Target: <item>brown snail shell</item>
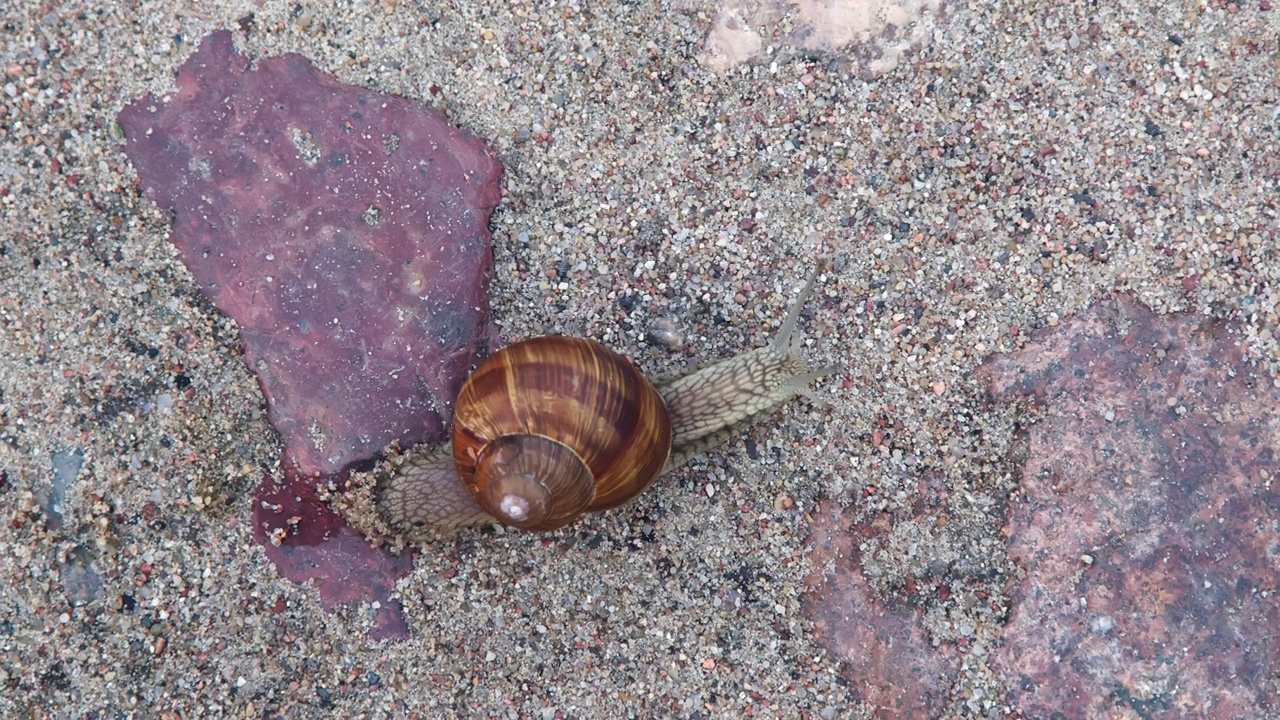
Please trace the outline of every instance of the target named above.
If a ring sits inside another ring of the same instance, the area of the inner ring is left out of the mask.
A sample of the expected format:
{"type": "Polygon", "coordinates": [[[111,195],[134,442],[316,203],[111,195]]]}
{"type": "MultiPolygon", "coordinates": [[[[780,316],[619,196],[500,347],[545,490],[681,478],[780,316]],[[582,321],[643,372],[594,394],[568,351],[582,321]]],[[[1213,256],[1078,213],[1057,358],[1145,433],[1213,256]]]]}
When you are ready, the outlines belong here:
{"type": "Polygon", "coordinates": [[[567,524],[584,512],[594,512],[624,504],[648,487],[664,469],[671,451],[672,433],[668,412],[660,395],[628,360],[593,341],[552,335],[513,343],[487,358],[465,382],[454,409],[453,454],[462,483],[485,511],[504,523],[531,530],[551,530],[567,524]]]}

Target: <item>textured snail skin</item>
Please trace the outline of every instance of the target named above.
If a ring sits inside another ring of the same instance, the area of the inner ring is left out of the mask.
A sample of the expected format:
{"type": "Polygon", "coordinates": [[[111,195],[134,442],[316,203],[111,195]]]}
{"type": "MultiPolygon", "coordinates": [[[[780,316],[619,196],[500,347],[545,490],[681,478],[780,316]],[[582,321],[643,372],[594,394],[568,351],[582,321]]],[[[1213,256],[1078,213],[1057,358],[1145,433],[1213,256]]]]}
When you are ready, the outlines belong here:
{"type": "Polygon", "coordinates": [[[800,352],[800,343],[792,339],[800,311],[812,291],[815,276],[811,274],[804,289],[794,302],[778,333],[770,345],[657,382],[655,387],[665,400],[673,428],[672,453],[666,469],[675,469],[703,451],[727,441],[730,436],[799,395],[808,395],[808,383],[832,372],[830,367],[810,369],[800,352]]]}
{"type": "MultiPolygon", "coordinates": [[[[672,427],[671,452],[663,472],[670,472],[702,452],[724,442],[736,432],[762,418],[798,395],[808,395],[808,383],[831,372],[832,368],[809,368],[799,351],[800,343],[792,339],[801,309],[812,292],[816,273],[811,273],[803,290],[795,299],[775,339],[767,346],[653,382],[666,405],[672,427]]],[[[475,501],[459,477],[451,446],[417,446],[394,460],[378,483],[378,506],[387,522],[410,538],[498,522],[475,501]]]]}
{"type": "Polygon", "coordinates": [[[497,522],[474,499],[459,479],[450,444],[434,446],[423,444],[414,447],[391,461],[388,475],[379,481],[378,504],[382,515],[392,526],[411,537],[428,530],[444,532],[497,522]]]}

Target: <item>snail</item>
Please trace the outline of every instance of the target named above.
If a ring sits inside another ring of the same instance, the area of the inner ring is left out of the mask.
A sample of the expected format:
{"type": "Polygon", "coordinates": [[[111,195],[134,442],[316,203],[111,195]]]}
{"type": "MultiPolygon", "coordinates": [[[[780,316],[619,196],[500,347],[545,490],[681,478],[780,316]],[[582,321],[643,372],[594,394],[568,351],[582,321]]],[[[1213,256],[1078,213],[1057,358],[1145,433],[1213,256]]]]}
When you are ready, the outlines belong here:
{"type": "Polygon", "coordinates": [[[808,383],[829,373],[832,367],[810,368],[792,338],[801,309],[813,291],[816,272],[811,272],[770,345],[649,382],[625,357],[593,341],[561,336],[535,337],[512,344],[487,357],[466,380],[455,403],[452,442],[442,447],[416,446],[386,465],[375,490],[378,511],[392,527],[408,536],[498,522],[526,530],[544,531],[566,526],[584,513],[607,510],[632,500],[656,479],[799,395],[808,395],[808,383]]]}

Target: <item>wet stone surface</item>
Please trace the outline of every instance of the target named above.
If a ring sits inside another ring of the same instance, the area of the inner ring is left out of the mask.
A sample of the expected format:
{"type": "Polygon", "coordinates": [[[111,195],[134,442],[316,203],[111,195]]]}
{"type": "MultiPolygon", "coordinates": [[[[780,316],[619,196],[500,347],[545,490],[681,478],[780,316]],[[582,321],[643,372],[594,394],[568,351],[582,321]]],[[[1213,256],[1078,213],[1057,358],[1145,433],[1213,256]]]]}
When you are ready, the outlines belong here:
{"type": "Polygon", "coordinates": [[[246,363],[253,369],[268,400],[269,417],[284,443],[284,478],[263,478],[254,501],[254,534],[282,574],[298,582],[316,580],[326,608],[365,600],[379,602],[372,637],[403,637],[406,631],[397,603],[386,599],[411,563],[372,547],[316,496],[316,485],[341,482],[347,468],[370,459],[393,440],[405,446],[442,440],[457,389],[488,336],[488,281],[492,266],[487,217],[500,200],[501,165],[484,143],[452,127],[442,115],[400,98],[341,84],[295,53],[261,60],[251,69],[249,58],[235,51],[229,31],[212,33],[179,70],[176,93],[164,98],[147,96],[120,111],[128,152],[150,198],[173,213],[173,240],[189,270],[214,304],[240,325],[246,363]]]}
{"type": "Polygon", "coordinates": [[[241,326],[246,361],[257,374],[268,401],[271,420],[301,471],[332,473],[377,452],[392,439],[407,445],[438,437],[462,376],[477,354],[487,321],[487,277],[491,264],[487,221],[500,196],[501,168],[493,153],[479,141],[451,127],[442,115],[403,99],[337,83],[296,53],[260,60],[251,71],[249,58],[234,51],[229,31],[211,34],[179,71],[176,93],[166,98],[148,96],[124,108],[119,117],[129,154],[154,202],[173,211],[173,239],[186,265],[210,299],[241,326]]]}
{"type": "Polygon", "coordinates": [[[1280,652],[1275,630],[1279,625],[1280,488],[1274,486],[1280,442],[1280,395],[1269,377],[1245,363],[1239,338],[1220,321],[1183,313],[1160,317],[1125,296],[1103,301],[1062,327],[1039,333],[1024,350],[990,359],[981,370],[997,403],[1033,403],[1043,408],[1044,419],[1026,431],[1028,459],[1005,527],[1012,557],[1026,573],[1011,589],[1013,610],[994,664],[1010,691],[1009,702],[1029,717],[1233,718],[1266,716],[1280,705],[1272,672],[1280,652]]]}
{"type": "Polygon", "coordinates": [[[834,502],[824,502],[815,515],[807,542],[815,572],[806,579],[805,614],[813,620],[815,636],[843,662],[845,677],[853,679],[859,699],[873,707],[876,718],[906,718],[933,717],[946,704],[948,688],[955,679],[958,665],[955,653],[938,651],[919,622],[920,609],[908,603],[884,598],[869,583],[862,570],[861,541],[882,534],[883,527],[853,522],[834,502]]]}

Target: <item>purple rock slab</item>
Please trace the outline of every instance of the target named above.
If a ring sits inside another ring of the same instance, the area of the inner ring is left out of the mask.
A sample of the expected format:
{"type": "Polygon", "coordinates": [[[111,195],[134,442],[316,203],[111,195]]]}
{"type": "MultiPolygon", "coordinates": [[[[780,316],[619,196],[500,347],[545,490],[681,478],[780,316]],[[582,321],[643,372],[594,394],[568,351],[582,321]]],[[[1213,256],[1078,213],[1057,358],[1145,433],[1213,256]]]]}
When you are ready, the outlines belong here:
{"type": "Polygon", "coordinates": [[[396,581],[411,570],[411,556],[407,553],[397,556],[375,549],[340,516],[317,498],[309,482],[286,465],[284,483],[266,475],[255,495],[253,514],[253,534],[281,575],[299,584],[316,581],[322,607],[331,611],[342,606],[371,600],[378,603],[368,635],[375,640],[396,640],[408,637],[408,627],[398,600],[392,599],[396,581]]]}
{"type": "Polygon", "coordinates": [[[501,167],[493,152],[477,139],[451,126],[441,114],[403,99],[339,83],[295,53],[259,60],[251,70],[249,58],[235,51],[229,31],[210,34],[179,70],[176,91],[162,99],[149,95],[120,111],[126,152],[136,166],[148,196],[173,214],[173,240],[189,270],[215,305],[241,325],[247,363],[256,372],[268,400],[270,419],[302,474],[332,473],[375,454],[393,439],[405,446],[441,437],[455,393],[487,334],[487,279],[492,268],[487,218],[500,200],[501,167]]]}
{"type": "Polygon", "coordinates": [[[316,484],[343,481],[350,467],[368,461],[393,440],[404,446],[442,440],[458,388],[489,336],[487,289],[492,263],[487,219],[501,198],[501,164],[480,140],[450,126],[442,115],[404,99],[341,84],[294,53],[254,63],[234,49],[229,31],[209,35],[178,71],[177,90],[163,99],[150,95],[123,108],[118,119],[125,135],[125,150],[137,168],[147,196],[172,213],[174,243],[188,269],[213,303],[240,325],[246,362],[257,376],[267,398],[269,417],[284,443],[283,479],[265,478],[254,499],[254,534],[282,574],[298,582],[317,581],[325,608],[362,601],[379,601],[372,638],[401,638],[408,632],[390,592],[410,563],[369,545],[316,496],[316,484]]]}
{"type": "Polygon", "coordinates": [[[860,543],[883,532],[886,527],[854,523],[838,503],[823,500],[814,515],[807,543],[814,572],[806,578],[802,612],[813,622],[814,637],[841,661],[842,673],[861,700],[872,708],[873,715],[880,720],[913,720],[935,716],[946,704],[947,694],[957,672],[957,655],[937,650],[919,623],[919,609],[900,602],[891,604],[880,598],[862,573],[860,543]]]}
{"type": "Polygon", "coordinates": [[[1024,350],[990,359],[980,371],[996,402],[1039,405],[1044,418],[1025,431],[1028,455],[1006,524],[1010,554],[1026,573],[1010,590],[1013,610],[992,664],[1009,690],[1009,705],[1024,717],[1182,719],[1275,718],[1280,710],[1276,669],[1280,660],[1280,396],[1271,377],[1245,362],[1242,338],[1217,320],[1195,315],[1157,316],[1128,297],[1105,299],[1063,326],[1038,333],[1024,350]]]}

